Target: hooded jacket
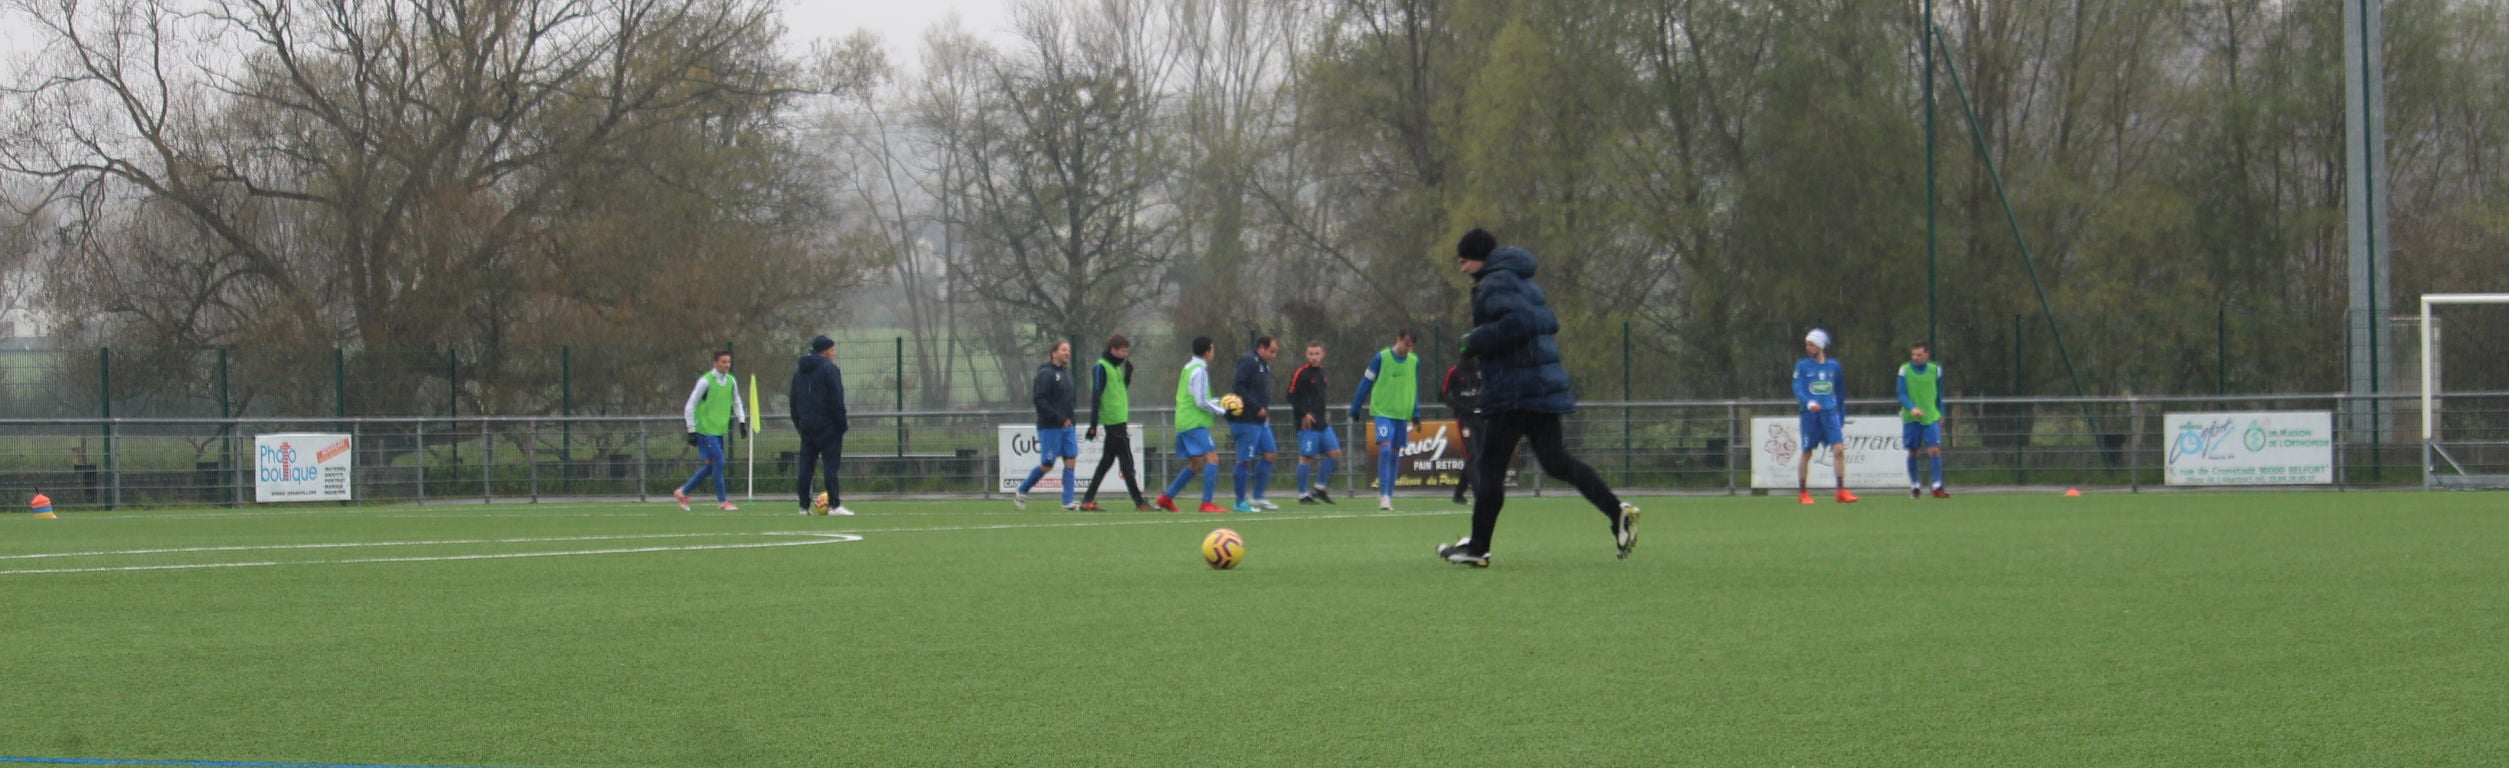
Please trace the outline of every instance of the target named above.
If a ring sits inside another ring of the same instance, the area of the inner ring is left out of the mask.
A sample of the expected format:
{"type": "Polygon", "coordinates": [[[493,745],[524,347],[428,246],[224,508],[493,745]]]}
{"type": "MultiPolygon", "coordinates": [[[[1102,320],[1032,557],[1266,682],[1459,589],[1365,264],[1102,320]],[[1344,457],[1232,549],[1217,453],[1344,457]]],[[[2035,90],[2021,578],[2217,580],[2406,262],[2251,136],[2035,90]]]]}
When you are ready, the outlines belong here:
{"type": "Polygon", "coordinates": [[[790,411],[798,434],[815,444],[824,445],[842,436],[849,428],[841,370],[829,359],[813,354],[800,357],[789,391],[790,411]]]}
{"type": "Polygon", "coordinates": [[[1523,249],[1511,246],[1497,249],[1474,276],[1476,283],[1472,296],[1473,329],[1463,338],[1463,353],[1477,361],[1484,382],[1477,410],[1485,417],[1511,411],[1559,414],[1574,413],[1576,404],[1572,388],[1555,335],[1561,329],[1542,288],[1533,282],[1536,270],[1535,256],[1523,249]]]}

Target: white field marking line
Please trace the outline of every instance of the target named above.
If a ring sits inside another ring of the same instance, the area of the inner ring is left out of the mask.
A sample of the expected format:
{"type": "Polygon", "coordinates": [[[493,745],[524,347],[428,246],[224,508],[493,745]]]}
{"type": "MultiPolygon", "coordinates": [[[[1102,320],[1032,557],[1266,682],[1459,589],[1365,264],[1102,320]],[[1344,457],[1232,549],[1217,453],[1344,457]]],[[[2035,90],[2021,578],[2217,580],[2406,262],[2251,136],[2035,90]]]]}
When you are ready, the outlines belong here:
{"type": "MultiPolygon", "coordinates": [[[[866,533],[935,532],[1128,526],[1222,522],[1223,516],[1172,516],[1133,520],[1101,520],[894,528],[855,528],[850,530],[866,533]]],[[[1405,518],[1465,514],[1459,511],[1411,512],[1398,511],[1337,514],[1227,515],[1238,524],[1261,522],[1405,518]]]]}
{"type": "MultiPolygon", "coordinates": [[[[38,569],[0,570],[0,576],[17,575],[149,571],[336,564],[431,562],[665,552],[676,552],[783,547],[862,541],[861,535],[830,532],[761,532],[751,533],[691,534],[677,537],[708,536],[801,536],[801,540],[723,544],[634,547],[540,552],[384,557],[288,562],[273,561],[38,569]]],[[[653,538],[658,536],[635,535],[599,537],[571,537],[536,539],[482,540],[471,543],[552,541],[653,538]]],[[[376,546],[417,545],[436,542],[384,542],[376,546]]],[[[271,548],[297,548],[289,545],[271,548]]]]}
{"type": "Polygon", "coordinates": [[[300,550],[309,549],[361,548],[479,544],[543,543],[550,542],[720,537],[727,536],[766,535],[741,532],[697,532],[691,533],[628,534],[551,537],[385,541],[297,544],[279,544],[165,548],[0,555],[0,560],[8,560],[215,552],[300,550]]]}
{"type": "MultiPolygon", "coordinates": [[[[762,516],[756,512],[722,512],[713,510],[669,511],[629,511],[535,512],[531,504],[501,504],[488,506],[447,504],[434,506],[400,506],[315,510],[269,510],[222,512],[75,513],[71,519],[86,521],[180,521],[235,518],[284,518],[439,519],[510,518],[548,519],[569,518],[676,518],[753,519],[762,516]]],[[[1024,516],[1038,513],[1007,510],[956,511],[946,510],[879,511],[881,517],[962,516],[1024,516]]],[[[568,503],[536,505],[542,510],[608,506],[601,503],[568,503]]],[[[632,502],[619,503],[639,508],[650,505],[632,502]]]]}

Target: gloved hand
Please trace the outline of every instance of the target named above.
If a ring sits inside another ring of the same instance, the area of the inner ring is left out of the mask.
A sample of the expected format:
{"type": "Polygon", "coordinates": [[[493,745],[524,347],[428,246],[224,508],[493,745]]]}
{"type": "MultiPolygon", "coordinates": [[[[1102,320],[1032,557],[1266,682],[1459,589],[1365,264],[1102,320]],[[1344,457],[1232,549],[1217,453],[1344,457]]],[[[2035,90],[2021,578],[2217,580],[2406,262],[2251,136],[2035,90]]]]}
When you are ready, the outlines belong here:
{"type": "Polygon", "coordinates": [[[1087,429],[1084,439],[1090,441],[1095,441],[1098,437],[1099,428],[1096,424],[1087,429]]]}
{"type": "Polygon", "coordinates": [[[745,422],[739,422],[736,425],[739,438],[745,440],[750,437],[750,433],[749,428],[745,422]]]}
{"type": "Polygon", "coordinates": [[[1355,408],[1350,411],[1350,415],[1351,421],[1355,424],[1364,422],[1368,419],[1367,409],[1363,408],[1355,408]]]}
{"type": "Polygon", "coordinates": [[[691,447],[695,447],[699,445],[699,438],[698,433],[691,431],[687,433],[686,440],[687,445],[691,447]]]}

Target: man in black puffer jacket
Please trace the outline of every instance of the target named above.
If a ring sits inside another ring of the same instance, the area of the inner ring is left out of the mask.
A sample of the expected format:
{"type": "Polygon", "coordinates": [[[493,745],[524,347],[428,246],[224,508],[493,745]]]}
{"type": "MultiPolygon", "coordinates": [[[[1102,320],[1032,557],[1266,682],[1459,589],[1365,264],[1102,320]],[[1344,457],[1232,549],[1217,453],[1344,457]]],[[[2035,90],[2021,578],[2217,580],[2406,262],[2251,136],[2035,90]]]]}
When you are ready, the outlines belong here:
{"type": "Polygon", "coordinates": [[[844,436],[849,429],[841,371],[833,362],[835,342],[826,335],[814,337],[810,345],[810,354],[800,357],[788,392],[791,415],[801,442],[798,468],[798,492],[803,516],[812,514],[812,469],[822,470],[829,499],[827,514],[852,515],[851,511],[842,506],[838,481],[844,436]]]}
{"type": "MultiPolygon", "coordinates": [[[[1472,328],[1458,350],[1461,356],[1478,363],[1483,383],[1478,409],[1488,431],[1477,455],[1494,463],[1513,453],[1520,440],[1527,440],[1544,473],[1571,484],[1609,520],[1619,557],[1626,559],[1635,545],[1639,508],[1621,501],[1592,468],[1570,455],[1565,447],[1561,416],[1575,411],[1575,398],[1555,337],[1560,328],[1542,289],[1532,281],[1536,266],[1532,253],[1516,247],[1499,248],[1493,234],[1475,228],[1458,243],[1459,268],[1477,281],[1472,296],[1472,328]]],[[[1475,493],[1472,536],[1437,549],[1449,563],[1487,567],[1496,520],[1504,505],[1504,465],[1474,468],[1475,493]]]]}

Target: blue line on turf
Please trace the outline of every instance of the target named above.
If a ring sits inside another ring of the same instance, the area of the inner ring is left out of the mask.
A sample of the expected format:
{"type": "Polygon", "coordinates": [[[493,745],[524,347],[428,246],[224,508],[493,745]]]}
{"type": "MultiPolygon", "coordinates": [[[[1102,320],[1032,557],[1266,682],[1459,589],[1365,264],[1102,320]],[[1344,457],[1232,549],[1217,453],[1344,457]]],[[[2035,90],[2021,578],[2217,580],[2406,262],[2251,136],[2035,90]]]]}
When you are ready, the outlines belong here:
{"type": "Polygon", "coordinates": [[[169,766],[199,768],[458,768],[447,766],[282,762],[180,760],[63,758],[0,756],[0,764],[80,765],[99,766],[169,766]]]}

